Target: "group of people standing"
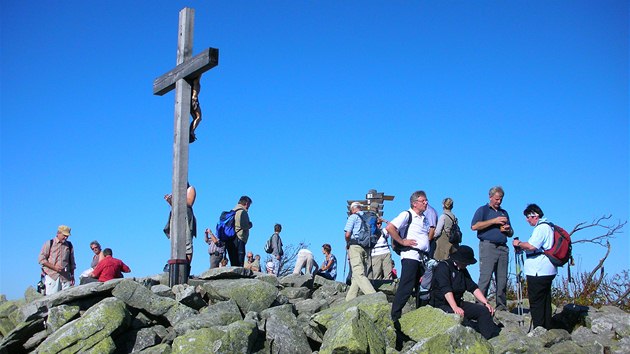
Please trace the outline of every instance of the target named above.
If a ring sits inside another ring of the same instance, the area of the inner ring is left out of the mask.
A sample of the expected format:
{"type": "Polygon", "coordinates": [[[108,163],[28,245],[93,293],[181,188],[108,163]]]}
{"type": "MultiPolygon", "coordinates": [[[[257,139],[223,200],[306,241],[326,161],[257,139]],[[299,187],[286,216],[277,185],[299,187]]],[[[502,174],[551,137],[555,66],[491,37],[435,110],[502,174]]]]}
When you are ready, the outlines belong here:
{"type": "MultiPolygon", "coordinates": [[[[60,225],[57,230],[56,236],[44,243],[40,251],[38,258],[38,262],[41,267],[41,272],[44,295],[51,295],[75,285],[75,278],[74,273],[77,268],[74,253],[74,249],[72,244],[68,239],[71,234],[71,228],[65,225],[60,225]]],[[[83,272],[80,282],[84,284],[92,282],[103,282],[117,278],[122,278],[124,273],[128,273],[132,270],[122,261],[113,257],[113,252],[109,247],[102,250],[99,242],[95,240],[90,243],[90,247],[94,254],[89,269],[83,272]]]]}
{"type": "MultiPolygon", "coordinates": [[[[459,222],[452,212],[454,202],[450,197],[443,200],[443,213],[438,220],[435,210],[431,211],[425,191],[415,191],[410,198],[410,208],[402,212],[387,224],[383,235],[400,245],[401,275],[392,306],[391,316],[397,326],[408,298],[418,290],[419,280],[424,274],[428,260],[432,258],[439,261],[433,272],[430,304],[445,311],[462,316],[487,339],[498,335],[499,329],[491,318],[496,310],[507,310],[506,298],[509,254],[507,239],[514,234],[507,211],[500,207],[505,193],[499,185],[489,189],[489,202],[476,210],[471,222],[471,230],[476,231],[479,240],[480,274],[478,284],[473,281],[466,267],[477,262],[471,246],[450,244],[448,235],[453,224],[459,222]],[[496,281],[496,308],[492,306],[486,298],[493,274],[496,281]],[[463,301],[463,295],[465,291],[471,292],[478,302],[472,303],[463,301]]],[[[551,284],[557,272],[556,268],[542,252],[551,248],[553,243],[553,229],[543,217],[543,212],[536,204],[529,204],[524,212],[528,223],[536,228],[527,243],[514,239],[513,245],[517,251],[524,250],[527,256],[524,266],[528,284],[528,294],[533,325],[551,328],[551,284]]],[[[374,250],[385,248],[377,244],[372,250],[362,248],[357,241],[361,227],[362,204],[355,202],[350,205],[351,213],[344,228],[352,274],[352,283],[345,300],[355,299],[360,289],[363,294],[375,293],[374,289],[365,273],[371,255],[374,262],[374,250]]]]}

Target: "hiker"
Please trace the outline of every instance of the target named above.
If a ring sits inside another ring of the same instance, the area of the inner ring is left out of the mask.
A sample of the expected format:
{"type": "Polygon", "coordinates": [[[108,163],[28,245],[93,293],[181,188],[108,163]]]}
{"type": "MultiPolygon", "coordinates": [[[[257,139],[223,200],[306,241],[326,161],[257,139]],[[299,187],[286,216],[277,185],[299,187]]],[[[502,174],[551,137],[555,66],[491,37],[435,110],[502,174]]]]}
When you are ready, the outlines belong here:
{"type": "Polygon", "coordinates": [[[296,259],[296,263],[292,274],[301,274],[302,269],[304,269],[304,274],[308,275],[312,275],[318,269],[318,265],[313,256],[312,252],[305,248],[303,248],[298,251],[296,259]]]}
{"type": "Polygon", "coordinates": [[[462,245],[445,261],[440,261],[434,269],[431,296],[429,304],[435,308],[439,308],[448,313],[454,313],[464,318],[462,324],[473,328],[479,332],[484,338],[489,339],[498,335],[500,330],[493,320],[494,309],[477,285],[472,279],[466,267],[477,262],[474,256],[474,251],[468,246],[462,245]],[[463,296],[466,291],[471,292],[480,303],[474,303],[463,301],[463,296]],[[475,325],[471,320],[477,321],[475,325]]]}
{"type": "Polygon", "coordinates": [[[452,212],[453,204],[453,200],[450,198],[445,198],[442,203],[443,207],[443,213],[439,218],[436,228],[436,249],[433,258],[438,261],[447,259],[452,251],[454,251],[453,246],[450,242],[449,237],[452,226],[457,218],[452,212]]]}
{"type": "Polygon", "coordinates": [[[246,196],[242,196],[239,200],[236,206],[232,210],[236,211],[234,218],[234,222],[236,233],[236,235],[233,239],[226,242],[226,248],[229,258],[231,266],[243,266],[246,252],[245,253],[245,248],[249,235],[249,231],[253,226],[253,225],[249,218],[248,211],[252,203],[251,197],[246,196]]]}
{"type": "Polygon", "coordinates": [[[323,277],[329,280],[336,280],[337,270],[337,261],[335,256],[331,252],[331,244],[322,244],[322,252],[325,256],[325,260],[320,268],[315,274],[323,277]]]}
{"type": "Polygon", "coordinates": [[[393,321],[397,322],[400,318],[402,314],[402,310],[413,292],[418,290],[419,280],[424,272],[423,262],[429,251],[429,225],[423,213],[426,209],[428,203],[425,191],[415,191],[410,198],[410,209],[402,212],[388,224],[387,230],[391,238],[404,247],[400,252],[401,262],[401,273],[399,283],[392,306],[391,315],[393,321]],[[400,235],[403,230],[406,230],[406,236],[403,240],[400,235]]]}
{"type": "Polygon", "coordinates": [[[496,283],[496,309],[500,311],[507,311],[506,299],[508,267],[508,254],[507,237],[512,237],[514,232],[510,224],[508,212],[500,207],[504,196],[504,192],[501,186],[494,186],[489,191],[489,200],[488,204],[482,206],[477,209],[471,221],[471,229],[476,232],[479,239],[479,254],[480,260],[478,285],[484,295],[487,296],[490,283],[493,274],[495,275],[496,283]]]}
{"type": "Polygon", "coordinates": [[[523,213],[528,223],[534,227],[532,234],[527,242],[523,242],[516,239],[512,241],[514,248],[519,247],[525,251],[524,272],[527,278],[527,289],[532,322],[534,327],[543,327],[548,330],[552,328],[552,295],[551,291],[552,283],[557,273],[557,267],[551,263],[550,259],[544,255],[544,250],[552,249],[554,241],[554,232],[546,218],[543,218],[544,214],[540,207],[535,204],[529,204],[525,209],[523,213]]]}
{"type": "Polygon", "coordinates": [[[437,211],[427,202],[427,208],[424,213],[423,213],[429,225],[429,230],[428,235],[430,243],[429,257],[433,258],[436,247],[435,233],[438,220],[437,211]]]}
{"type": "Polygon", "coordinates": [[[260,263],[259,259],[260,257],[259,255],[257,260],[251,251],[247,253],[247,259],[243,267],[246,269],[253,271],[259,272],[260,270],[260,263]]]}
{"type": "Polygon", "coordinates": [[[274,225],[274,233],[271,238],[271,242],[272,252],[271,252],[273,264],[274,264],[273,270],[273,274],[278,276],[280,269],[281,261],[283,254],[283,245],[282,240],[280,236],[280,232],[282,231],[282,225],[278,223],[274,225]]]}
{"type": "Polygon", "coordinates": [[[205,236],[204,241],[209,245],[208,250],[209,255],[210,259],[210,269],[219,267],[221,260],[225,258],[225,243],[219,240],[212,232],[208,227],[205,231],[205,236]]]}
{"type": "Polygon", "coordinates": [[[119,278],[123,278],[123,272],[128,274],[131,270],[124,262],[119,259],[113,258],[113,251],[109,248],[105,248],[103,251],[105,258],[97,264],[90,277],[97,278],[99,282],[105,282],[112,279],[119,278]]]}
{"type": "Polygon", "coordinates": [[[370,279],[392,279],[392,261],[389,242],[389,235],[386,228],[382,227],[383,222],[388,223],[385,219],[379,218],[377,222],[377,227],[381,230],[381,234],[375,246],[371,251],[371,259],[368,268],[367,277],[370,279]]]}
{"type": "Polygon", "coordinates": [[[38,258],[38,262],[42,267],[42,271],[45,275],[44,283],[46,288],[45,295],[51,295],[74,285],[75,281],[74,277],[74,273],[76,266],[73,247],[71,243],[67,240],[71,234],[71,228],[65,225],[60,225],[54,238],[45,242],[42,247],[38,258]]]}
{"type": "Polygon", "coordinates": [[[90,277],[90,275],[93,270],[101,260],[105,258],[100,244],[96,239],[90,243],[90,249],[93,251],[94,255],[90,264],[90,268],[84,271],[80,276],[80,285],[98,281],[98,279],[90,277]]]}
{"type": "Polygon", "coordinates": [[[357,297],[359,288],[365,295],[371,294],[376,292],[369,280],[365,275],[365,270],[367,265],[368,257],[367,251],[356,242],[363,223],[361,217],[363,213],[361,210],[362,206],[359,202],[352,202],[350,208],[351,214],[348,218],[344,229],[346,242],[350,263],[352,273],[351,284],[346,296],[345,300],[348,301],[357,297]]]}
{"type": "MultiPolygon", "coordinates": [[[[193,211],[193,206],[196,199],[196,188],[187,183],[186,200],[187,205],[186,224],[187,224],[186,231],[186,258],[187,262],[185,279],[188,279],[190,272],[191,264],[193,256],[193,237],[196,237],[197,231],[196,218],[193,211]]],[[[170,211],[167,223],[163,230],[167,238],[170,238],[170,234],[172,214],[172,210],[170,211]]],[[[172,194],[168,194],[164,196],[164,200],[172,207],[172,194]]]]}

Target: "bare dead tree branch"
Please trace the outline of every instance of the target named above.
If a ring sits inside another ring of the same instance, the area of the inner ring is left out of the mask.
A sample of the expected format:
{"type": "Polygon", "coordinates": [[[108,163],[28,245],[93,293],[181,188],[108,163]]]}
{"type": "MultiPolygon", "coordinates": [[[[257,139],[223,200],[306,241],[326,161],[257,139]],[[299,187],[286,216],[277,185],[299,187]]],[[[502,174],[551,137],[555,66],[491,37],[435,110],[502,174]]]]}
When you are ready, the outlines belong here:
{"type": "Polygon", "coordinates": [[[576,232],[591,228],[596,228],[603,229],[604,233],[600,235],[587,239],[580,239],[578,240],[572,239],[572,244],[587,243],[591,243],[610,248],[608,240],[615,238],[615,235],[621,233],[628,221],[621,222],[619,220],[616,225],[605,225],[604,222],[612,217],[612,215],[605,215],[593,220],[590,224],[586,222],[578,223],[570,233],[571,237],[576,232]]]}
{"type": "MultiPolygon", "coordinates": [[[[592,282],[596,272],[600,269],[603,271],[604,262],[605,262],[611,251],[611,246],[609,242],[607,240],[607,251],[605,255],[599,262],[596,266],[590,273],[587,278],[589,282],[592,282]]],[[[601,283],[601,278],[600,281],[601,283]]]]}

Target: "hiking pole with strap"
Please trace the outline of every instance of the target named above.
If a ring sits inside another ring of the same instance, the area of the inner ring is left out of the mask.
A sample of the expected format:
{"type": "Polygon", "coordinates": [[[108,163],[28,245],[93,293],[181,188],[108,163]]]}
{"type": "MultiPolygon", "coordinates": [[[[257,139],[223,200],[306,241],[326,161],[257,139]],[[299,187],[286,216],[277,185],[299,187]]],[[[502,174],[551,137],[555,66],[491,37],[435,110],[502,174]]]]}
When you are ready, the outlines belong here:
{"type": "Polygon", "coordinates": [[[346,276],[346,270],[348,262],[349,262],[348,257],[348,249],[347,246],[345,250],[344,267],[343,278],[345,282],[346,276]]]}
{"type": "MultiPolygon", "coordinates": [[[[523,311],[523,293],[522,278],[523,256],[523,250],[519,247],[514,247],[515,255],[515,264],[517,299],[517,313],[520,317],[518,322],[519,326],[524,326],[523,311]]],[[[517,240],[519,238],[514,238],[517,240]]]]}

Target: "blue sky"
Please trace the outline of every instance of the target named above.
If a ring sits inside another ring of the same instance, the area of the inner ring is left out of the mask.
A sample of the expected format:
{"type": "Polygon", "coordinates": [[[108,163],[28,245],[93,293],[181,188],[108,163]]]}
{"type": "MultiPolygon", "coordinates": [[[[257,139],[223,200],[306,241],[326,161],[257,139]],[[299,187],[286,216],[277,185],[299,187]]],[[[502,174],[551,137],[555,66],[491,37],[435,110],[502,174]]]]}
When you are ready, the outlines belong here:
{"type": "MultiPolygon", "coordinates": [[[[132,268],[132,276],[156,275],[170,257],[170,244],[161,232],[170,210],[162,198],[171,188],[174,94],[152,96],[152,80],[176,66],[178,13],[185,5],[195,9],[194,54],[210,46],[220,49],[219,65],[203,76],[200,100],[205,117],[197,131],[199,140],[191,145],[189,179],[199,192],[195,208],[200,229],[214,227],[221,211],[231,209],[243,193],[254,199],[250,214],[254,226],[247,248],[260,253],[276,222],[282,223],[285,244],[307,241],[321,262],[320,245],[328,242],[341,260],[347,200],[362,198],[372,188],[397,197],[385,205],[385,217],[391,219],[409,206],[408,199],[413,190],[423,189],[438,212],[444,197],[454,198],[456,214],[464,226],[464,242],[477,249],[476,235],[467,227],[476,208],[486,203],[488,188],[499,183],[506,191],[503,207],[510,213],[517,236],[526,240],[532,231],[521,214],[527,203],[537,202],[552,221],[567,228],[612,213],[612,224],[629,218],[629,102],[629,10],[627,1],[366,1],[275,1],[261,2],[239,1],[71,1],[34,3],[1,1],[1,179],[0,292],[15,299],[39,279],[37,256],[42,244],[54,236],[58,224],[70,225],[79,271],[88,268],[91,254],[88,243],[96,238],[132,268]]],[[[610,275],[630,268],[628,227],[616,237],[605,271],[610,275]]],[[[575,247],[578,272],[591,269],[606,252],[602,247],[584,245],[575,247]]],[[[208,268],[207,248],[201,237],[195,240],[193,275],[208,268]]],[[[593,237],[595,233],[584,231],[577,238],[593,237]]]]}

